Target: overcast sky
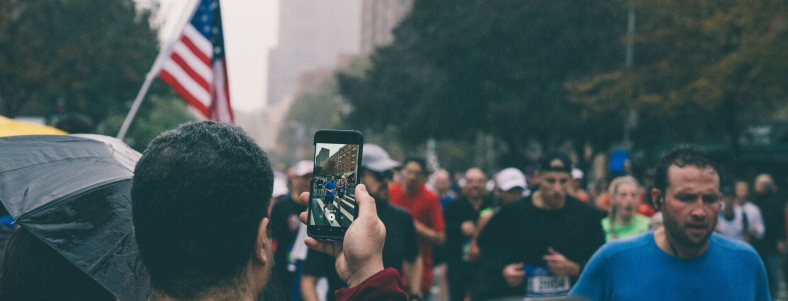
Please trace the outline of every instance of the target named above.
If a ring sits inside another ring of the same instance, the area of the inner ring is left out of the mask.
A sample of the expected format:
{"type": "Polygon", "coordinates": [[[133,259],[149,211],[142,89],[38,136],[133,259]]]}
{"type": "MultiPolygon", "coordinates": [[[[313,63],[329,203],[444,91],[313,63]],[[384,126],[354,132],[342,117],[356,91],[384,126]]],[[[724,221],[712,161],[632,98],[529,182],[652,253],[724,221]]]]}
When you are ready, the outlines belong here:
{"type": "MultiPolygon", "coordinates": [[[[226,0],[221,2],[226,53],[229,73],[231,103],[235,110],[252,111],[263,107],[266,93],[268,64],[268,50],[277,44],[278,28],[279,0],[226,0]]],[[[159,0],[161,4],[163,24],[160,30],[160,36],[165,43],[176,37],[175,30],[184,11],[192,9],[197,0],[159,0]]]]}

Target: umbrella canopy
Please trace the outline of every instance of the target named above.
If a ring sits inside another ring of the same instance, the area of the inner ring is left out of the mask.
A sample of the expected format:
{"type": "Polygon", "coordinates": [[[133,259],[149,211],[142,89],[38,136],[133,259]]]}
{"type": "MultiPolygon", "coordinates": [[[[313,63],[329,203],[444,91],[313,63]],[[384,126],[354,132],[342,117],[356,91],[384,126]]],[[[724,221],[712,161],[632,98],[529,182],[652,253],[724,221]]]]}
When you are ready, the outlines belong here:
{"type": "Polygon", "coordinates": [[[0,138],[0,199],[15,221],[91,277],[121,300],[146,300],[149,292],[149,276],[141,261],[132,228],[130,188],[134,168],[141,155],[117,139],[98,135],[72,135],[58,136],[43,135],[39,136],[17,136],[0,138]]]}
{"type": "Polygon", "coordinates": [[[47,126],[13,120],[2,116],[0,116],[0,137],[23,135],[63,135],[68,133],[61,130],[47,126]]]}

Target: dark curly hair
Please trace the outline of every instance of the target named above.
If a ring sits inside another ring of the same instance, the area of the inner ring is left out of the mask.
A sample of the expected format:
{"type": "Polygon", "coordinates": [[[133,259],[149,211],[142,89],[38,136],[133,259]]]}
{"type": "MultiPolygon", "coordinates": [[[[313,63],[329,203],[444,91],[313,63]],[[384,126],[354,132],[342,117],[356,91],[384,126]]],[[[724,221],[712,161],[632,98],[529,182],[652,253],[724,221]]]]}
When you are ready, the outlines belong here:
{"type": "MultiPolygon", "coordinates": [[[[663,155],[657,165],[655,170],[654,181],[654,187],[660,191],[664,199],[664,195],[669,184],[669,179],[668,170],[670,166],[674,165],[678,167],[693,166],[701,169],[710,168],[714,169],[716,173],[718,169],[714,161],[709,157],[707,153],[695,147],[687,146],[679,146],[663,155]]],[[[655,200],[658,207],[661,206],[661,200],[655,200]]]]}
{"type": "Polygon", "coordinates": [[[131,192],[135,235],[143,261],[150,272],[152,290],[175,298],[192,299],[213,291],[231,289],[240,282],[253,255],[259,224],[266,217],[273,187],[273,171],[267,155],[241,128],[228,124],[206,121],[187,123],[160,135],[151,142],[136,166],[131,192]]]}

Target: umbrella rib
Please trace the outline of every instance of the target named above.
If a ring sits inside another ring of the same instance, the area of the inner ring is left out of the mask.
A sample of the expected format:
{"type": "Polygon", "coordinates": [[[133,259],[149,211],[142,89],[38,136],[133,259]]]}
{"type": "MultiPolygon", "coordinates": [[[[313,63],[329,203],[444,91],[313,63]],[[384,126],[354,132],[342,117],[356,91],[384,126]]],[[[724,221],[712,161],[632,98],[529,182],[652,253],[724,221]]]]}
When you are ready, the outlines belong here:
{"type": "Polygon", "coordinates": [[[105,254],[104,254],[102,258],[96,262],[96,264],[89,269],[88,274],[91,275],[95,272],[95,270],[103,264],[114,252],[119,246],[119,245],[123,243],[130,234],[131,231],[129,231],[110,248],[108,250],[110,251],[105,254]]]}
{"type": "Polygon", "coordinates": [[[88,186],[70,193],[48,203],[24,213],[14,219],[23,223],[23,219],[30,215],[32,215],[51,207],[62,203],[69,200],[75,199],[81,195],[90,192],[94,190],[123,180],[129,180],[132,178],[119,177],[111,178],[111,179],[88,186]]]}
{"type": "Polygon", "coordinates": [[[77,159],[103,159],[102,162],[115,163],[119,166],[126,168],[122,165],[117,163],[109,158],[101,156],[85,156],[87,157],[65,158],[58,160],[50,161],[38,163],[30,165],[21,166],[17,168],[3,170],[2,173],[13,172],[22,169],[33,167],[40,165],[51,164],[55,162],[70,161],[77,159]]]}

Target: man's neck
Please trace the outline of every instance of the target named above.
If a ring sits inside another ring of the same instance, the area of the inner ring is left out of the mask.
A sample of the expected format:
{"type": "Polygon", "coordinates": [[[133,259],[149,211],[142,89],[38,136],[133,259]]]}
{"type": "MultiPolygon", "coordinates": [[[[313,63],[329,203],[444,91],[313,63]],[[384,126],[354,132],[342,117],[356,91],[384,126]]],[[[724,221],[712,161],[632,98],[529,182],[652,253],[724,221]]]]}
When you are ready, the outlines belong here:
{"type": "Polygon", "coordinates": [[[414,193],[418,191],[419,185],[417,184],[412,187],[403,183],[403,184],[401,187],[402,191],[406,194],[410,194],[414,193]]]}
{"type": "Polygon", "coordinates": [[[657,245],[661,250],[675,257],[686,259],[694,258],[701,255],[707,251],[709,246],[708,239],[703,245],[698,247],[690,246],[686,246],[678,243],[673,239],[670,236],[664,227],[654,231],[654,238],[657,245]]]}
{"type": "Polygon", "coordinates": [[[291,199],[295,201],[297,202],[295,203],[301,203],[297,201],[301,199],[300,198],[301,193],[299,192],[292,191],[290,194],[291,199]]]}
{"type": "Polygon", "coordinates": [[[475,198],[468,197],[466,196],[467,199],[469,204],[477,211],[481,209],[482,208],[480,208],[483,202],[483,198],[479,197],[473,197],[475,198]]]}
{"type": "Polygon", "coordinates": [[[549,211],[554,210],[560,210],[565,206],[566,202],[566,198],[558,200],[546,200],[541,192],[542,191],[537,190],[534,194],[532,198],[532,202],[534,206],[540,209],[549,211]]]}

